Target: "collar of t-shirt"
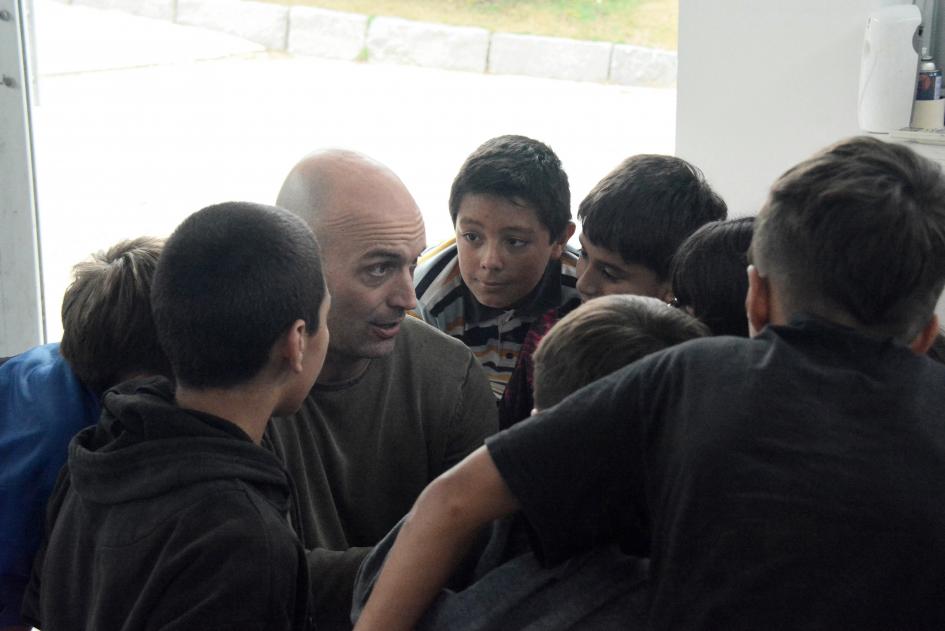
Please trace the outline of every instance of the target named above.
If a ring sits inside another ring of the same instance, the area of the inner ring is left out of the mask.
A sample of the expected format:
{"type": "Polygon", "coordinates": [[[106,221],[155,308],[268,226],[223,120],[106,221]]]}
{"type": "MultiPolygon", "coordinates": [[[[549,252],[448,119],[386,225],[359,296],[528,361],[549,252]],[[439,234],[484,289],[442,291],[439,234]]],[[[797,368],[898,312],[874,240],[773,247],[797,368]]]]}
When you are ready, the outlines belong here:
{"type": "Polygon", "coordinates": [[[818,349],[826,353],[842,353],[864,359],[868,356],[913,355],[911,349],[890,337],[873,336],[865,334],[854,328],[831,321],[809,313],[797,313],[790,317],[787,325],[771,325],[761,333],[762,337],[777,337],[791,344],[811,346],[811,351],[816,353],[818,349]]]}

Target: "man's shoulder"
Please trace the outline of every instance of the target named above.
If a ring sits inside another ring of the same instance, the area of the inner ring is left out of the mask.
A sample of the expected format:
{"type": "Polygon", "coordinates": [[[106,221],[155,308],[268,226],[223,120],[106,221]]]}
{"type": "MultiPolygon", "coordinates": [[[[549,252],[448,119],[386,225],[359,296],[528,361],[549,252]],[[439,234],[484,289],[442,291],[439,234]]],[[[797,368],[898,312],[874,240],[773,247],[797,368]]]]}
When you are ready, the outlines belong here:
{"type": "Polygon", "coordinates": [[[439,366],[448,365],[465,366],[470,362],[472,353],[465,344],[417,318],[408,316],[404,319],[394,352],[400,358],[407,358],[410,362],[431,363],[439,366]]]}

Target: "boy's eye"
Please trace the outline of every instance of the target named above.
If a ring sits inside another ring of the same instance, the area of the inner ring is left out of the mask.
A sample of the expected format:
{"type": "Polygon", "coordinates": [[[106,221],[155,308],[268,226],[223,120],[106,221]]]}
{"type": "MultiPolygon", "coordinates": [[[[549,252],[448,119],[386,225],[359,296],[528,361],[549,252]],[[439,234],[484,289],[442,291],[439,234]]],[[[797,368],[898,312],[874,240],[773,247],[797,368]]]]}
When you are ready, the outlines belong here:
{"type": "Polygon", "coordinates": [[[582,248],[578,250],[578,255],[580,259],[587,259],[588,257],[587,252],[582,248]]]}
{"type": "Polygon", "coordinates": [[[466,232],[461,235],[466,241],[471,242],[475,242],[479,240],[479,235],[475,233],[471,232],[466,232]]]}
{"type": "Polygon", "coordinates": [[[528,241],[522,239],[514,238],[508,238],[507,242],[511,248],[518,248],[523,247],[528,244],[528,241]]]}
{"type": "Polygon", "coordinates": [[[601,273],[607,280],[616,282],[622,279],[610,268],[605,266],[601,268],[601,273]]]}

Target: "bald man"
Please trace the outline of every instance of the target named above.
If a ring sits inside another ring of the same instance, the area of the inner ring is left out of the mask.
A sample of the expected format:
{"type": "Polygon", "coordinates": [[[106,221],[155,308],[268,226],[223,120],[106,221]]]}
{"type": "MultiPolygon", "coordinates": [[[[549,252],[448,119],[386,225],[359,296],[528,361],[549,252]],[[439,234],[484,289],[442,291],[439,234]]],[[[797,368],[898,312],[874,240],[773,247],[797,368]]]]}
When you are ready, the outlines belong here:
{"type": "Polygon", "coordinates": [[[273,419],[267,436],[269,445],[286,464],[297,486],[298,509],[292,518],[307,549],[317,627],[322,630],[350,628],[351,591],[361,558],[406,514],[424,486],[482,444],[485,437],[498,430],[495,399],[477,360],[464,344],[405,314],[417,305],[412,282],[416,261],[425,245],[424,223],[416,203],[400,179],[386,166],[354,152],[332,150],[313,153],[297,164],[286,178],[276,204],[297,214],[311,226],[322,246],[325,277],[333,301],[328,318],[330,342],[323,370],[300,411],[291,417],[273,419]]]}

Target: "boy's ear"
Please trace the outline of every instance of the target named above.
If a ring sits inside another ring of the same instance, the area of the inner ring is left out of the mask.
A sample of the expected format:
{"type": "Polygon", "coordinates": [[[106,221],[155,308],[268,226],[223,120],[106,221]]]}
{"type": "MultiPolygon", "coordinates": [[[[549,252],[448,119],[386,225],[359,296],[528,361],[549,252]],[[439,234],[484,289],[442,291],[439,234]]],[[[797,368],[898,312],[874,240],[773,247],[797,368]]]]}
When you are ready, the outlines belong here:
{"type": "Polygon", "coordinates": [[[755,266],[749,265],[747,269],[749,284],[745,306],[749,324],[749,332],[751,337],[756,336],[771,320],[771,306],[770,285],[767,279],[760,274],[755,266]]]}
{"type": "Polygon", "coordinates": [[[661,302],[668,304],[672,304],[674,299],[674,294],[672,288],[671,282],[667,281],[663,281],[660,285],[658,290],[660,295],[656,296],[661,302]]]}
{"type": "Polygon", "coordinates": [[[306,324],[304,320],[298,319],[289,327],[284,337],[283,346],[283,354],[291,370],[295,372],[302,372],[303,368],[303,360],[308,339],[306,324]]]}
{"type": "Polygon", "coordinates": [[[929,350],[937,337],[939,330],[939,320],[937,315],[933,314],[931,318],[920,333],[912,341],[909,346],[913,352],[919,355],[925,355],[929,350]]]}
{"type": "Polygon", "coordinates": [[[549,260],[555,260],[561,257],[564,251],[566,245],[573,235],[576,229],[574,222],[569,221],[559,238],[554,242],[549,260]]]}

